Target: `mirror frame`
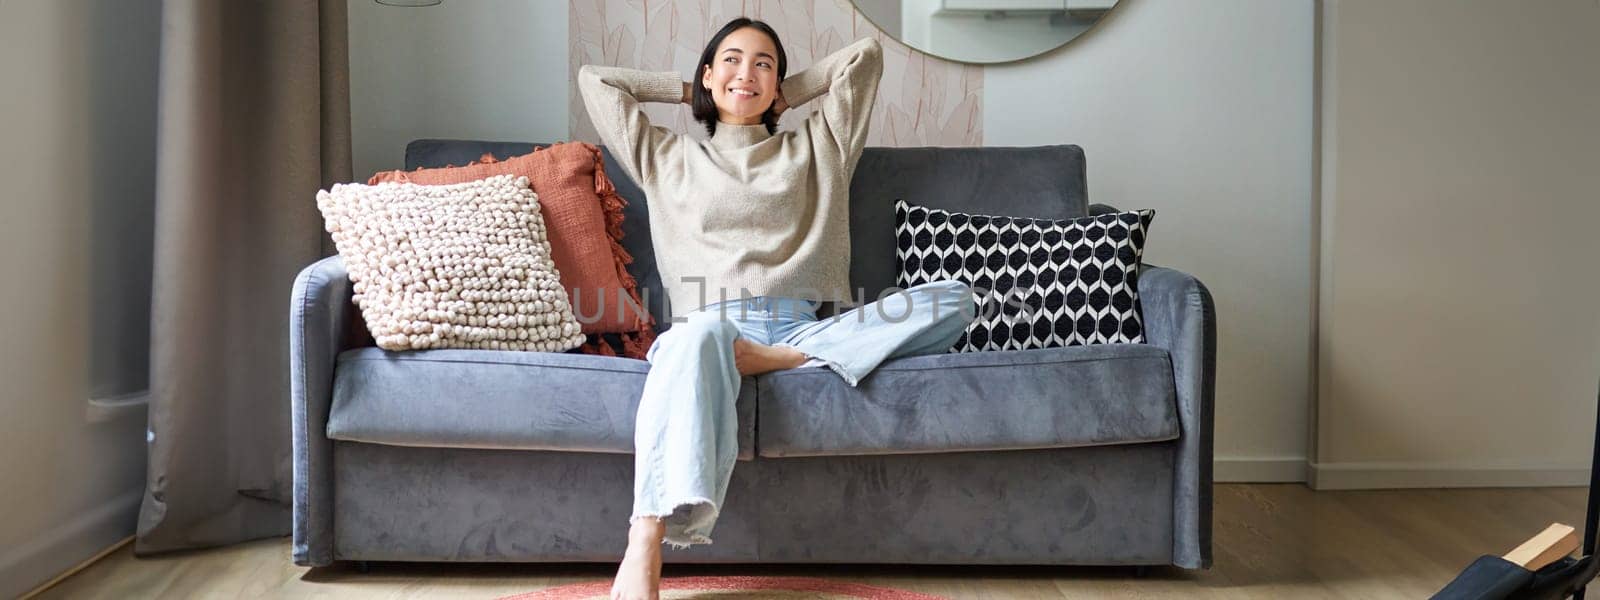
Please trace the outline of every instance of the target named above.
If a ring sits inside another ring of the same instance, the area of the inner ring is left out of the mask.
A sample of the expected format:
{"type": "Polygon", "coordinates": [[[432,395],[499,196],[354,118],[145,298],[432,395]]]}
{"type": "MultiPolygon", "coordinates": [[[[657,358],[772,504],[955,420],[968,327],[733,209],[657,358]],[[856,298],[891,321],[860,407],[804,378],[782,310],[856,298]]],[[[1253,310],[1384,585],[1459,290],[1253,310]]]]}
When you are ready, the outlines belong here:
{"type": "Polygon", "coordinates": [[[1080,40],[1093,35],[1114,19],[1122,7],[1138,0],[1119,0],[1095,23],[1081,34],[1055,46],[1037,53],[1005,61],[985,62],[977,62],[948,57],[921,49],[905,42],[897,36],[892,35],[857,5],[856,0],[850,0],[849,4],[852,10],[859,15],[885,36],[910,49],[928,56],[954,63],[977,66],[991,66],[1008,65],[1044,56],[1070,47],[1080,40]]]}

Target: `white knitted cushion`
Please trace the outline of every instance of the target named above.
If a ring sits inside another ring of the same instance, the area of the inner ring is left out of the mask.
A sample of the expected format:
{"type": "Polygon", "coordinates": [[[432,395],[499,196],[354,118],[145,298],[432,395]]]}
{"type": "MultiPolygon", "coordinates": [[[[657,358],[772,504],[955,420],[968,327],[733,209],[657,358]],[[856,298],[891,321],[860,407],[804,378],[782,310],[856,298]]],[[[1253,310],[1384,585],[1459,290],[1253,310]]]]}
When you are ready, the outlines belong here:
{"type": "Polygon", "coordinates": [[[458,348],[560,352],[580,345],[585,341],[552,257],[538,201],[526,178],[500,175],[456,185],[421,185],[408,183],[340,184],[319,192],[316,202],[353,282],[354,298],[378,346],[387,350],[458,348]]]}

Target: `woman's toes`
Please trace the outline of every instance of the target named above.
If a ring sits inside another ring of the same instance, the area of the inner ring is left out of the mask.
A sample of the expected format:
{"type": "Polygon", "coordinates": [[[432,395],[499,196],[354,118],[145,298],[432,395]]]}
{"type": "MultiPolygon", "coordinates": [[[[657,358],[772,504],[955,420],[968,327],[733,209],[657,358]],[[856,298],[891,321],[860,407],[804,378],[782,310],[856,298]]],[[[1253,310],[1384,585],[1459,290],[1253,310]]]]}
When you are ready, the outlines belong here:
{"type": "Polygon", "coordinates": [[[790,369],[799,367],[805,364],[809,359],[805,354],[797,350],[790,349],[791,354],[786,357],[784,363],[784,368],[790,369]]]}
{"type": "Polygon", "coordinates": [[[735,339],[734,346],[734,358],[738,372],[743,375],[749,375],[754,374],[758,358],[756,355],[756,344],[743,338],[735,339]]]}

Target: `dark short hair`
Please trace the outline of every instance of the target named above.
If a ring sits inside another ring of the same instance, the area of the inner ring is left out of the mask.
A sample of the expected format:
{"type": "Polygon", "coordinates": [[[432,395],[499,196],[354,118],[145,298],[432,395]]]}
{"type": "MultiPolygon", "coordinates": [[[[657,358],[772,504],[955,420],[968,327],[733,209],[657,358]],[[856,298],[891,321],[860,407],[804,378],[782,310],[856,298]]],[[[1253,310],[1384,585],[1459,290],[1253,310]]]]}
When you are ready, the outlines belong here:
{"type": "MultiPolygon", "coordinates": [[[[787,66],[786,53],[777,33],[765,22],[744,17],[739,17],[729,21],[709,40],[697,64],[692,84],[691,107],[693,117],[705,126],[709,135],[714,135],[719,119],[719,113],[710,91],[701,84],[705,69],[711,65],[721,41],[734,31],[746,27],[753,27],[769,36],[772,40],[777,52],[777,76],[780,83],[785,79],[787,66]]],[[[769,132],[775,134],[777,129],[778,115],[770,105],[762,119],[769,132]]]]}

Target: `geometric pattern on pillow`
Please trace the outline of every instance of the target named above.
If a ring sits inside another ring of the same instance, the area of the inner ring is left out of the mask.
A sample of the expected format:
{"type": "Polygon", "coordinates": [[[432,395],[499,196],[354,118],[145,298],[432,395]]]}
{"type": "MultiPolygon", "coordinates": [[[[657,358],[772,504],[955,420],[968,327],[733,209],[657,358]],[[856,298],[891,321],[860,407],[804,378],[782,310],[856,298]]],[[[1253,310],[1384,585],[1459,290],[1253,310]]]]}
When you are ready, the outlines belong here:
{"type": "Polygon", "coordinates": [[[956,279],[971,286],[977,299],[975,318],[949,352],[1015,350],[1109,343],[1144,343],[1144,331],[1136,287],[1144,243],[1154,210],[1143,210],[1059,220],[968,214],[915,205],[896,199],[898,286],[904,288],[939,279],[956,279]]]}
{"type": "Polygon", "coordinates": [[[560,352],[581,345],[585,339],[552,259],[537,198],[526,178],[501,175],[471,182],[446,185],[422,185],[409,183],[339,184],[318,193],[316,202],[352,280],[355,301],[378,347],[391,350],[458,348],[560,352]]]}

